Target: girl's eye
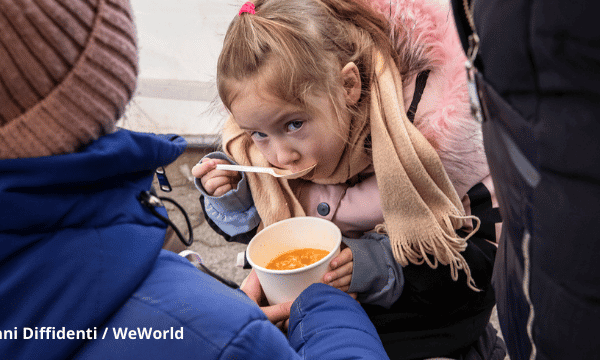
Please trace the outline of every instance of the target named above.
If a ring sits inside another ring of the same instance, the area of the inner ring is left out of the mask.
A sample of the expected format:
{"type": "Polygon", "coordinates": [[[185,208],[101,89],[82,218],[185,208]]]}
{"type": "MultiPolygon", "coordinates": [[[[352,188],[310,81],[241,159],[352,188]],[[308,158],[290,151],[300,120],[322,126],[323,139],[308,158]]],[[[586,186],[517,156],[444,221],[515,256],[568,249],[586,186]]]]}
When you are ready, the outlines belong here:
{"type": "Polygon", "coordinates": [[[287,124],[287,130],[290,131],[296,131],[300,129],[303,125],[303,121],[292,121],[287,124]]]}
{"type": "Polygon", "coordinates": [[[263,133],[254,131],[250,134],[252,138],[254,138],[256,140],[261,140],[267,137],[267,135],[263,133]]]}

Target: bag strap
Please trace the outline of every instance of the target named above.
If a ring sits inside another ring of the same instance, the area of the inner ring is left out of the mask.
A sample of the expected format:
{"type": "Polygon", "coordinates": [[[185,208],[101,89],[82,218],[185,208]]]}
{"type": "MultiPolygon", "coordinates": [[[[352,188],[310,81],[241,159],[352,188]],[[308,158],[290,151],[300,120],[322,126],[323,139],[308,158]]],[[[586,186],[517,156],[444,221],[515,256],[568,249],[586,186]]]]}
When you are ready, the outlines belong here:
{"type": "Polygon", "coordinates": [[[173,229],[182,243],[187,246],[191,246],[193,243],[193,229],[188,214],[182,206],[174,200],[168,197],[161,196],[157,196],[153,189],[150,191],[143,191],[137,196],[140,203],[149,209],[152,213],[154,215],[173,229]],[[179,229],[169,218],[164,216],[157,211],[155,207],[164,207],[163,200],[172,203],[184,216],[187,225],[189,237],[186,240],[179,229]]]}
{"type": "MultiPolygon", "coordinates": [[[[193,228],[186,210],[176,201],[168,197],[162,196],[158,196],[153,188],[149,191],[143,191],[137,196],[140,203],[146,207],[157,217],[173,229],[182,243],[187,246],[191,246],[193,242],[193,228]],[[172,203],[184,216],[187,225],[189,237],[185,239],[178,227],[169,219],[160,214],[156,209],[156,207],[163,207],[163,200],[172,203]]],[[[161,166],[155,170],[161,191],[170,192],[172,188],[168,180],[164,167],[161,166]]]]}
{"type": "Polygon", "coordinates": [[[415,83],[415,88],[413,98],[410,106],[407,112],[407,116],[410,121],[414,123],[414,119],[418,105],[421,99],[424,89],[426,85],[430,70],[424,70],[418,74],[415,83]]]}

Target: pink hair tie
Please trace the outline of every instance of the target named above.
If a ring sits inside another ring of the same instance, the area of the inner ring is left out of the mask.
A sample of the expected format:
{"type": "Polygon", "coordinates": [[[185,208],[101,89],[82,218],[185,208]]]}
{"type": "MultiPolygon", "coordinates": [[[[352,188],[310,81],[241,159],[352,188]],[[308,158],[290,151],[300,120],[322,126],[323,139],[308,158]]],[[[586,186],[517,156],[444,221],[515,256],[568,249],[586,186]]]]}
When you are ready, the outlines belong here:
{"type": "Polygon", "coordinates": [[[255,14],[255,7],[254,3],[250,2],[246,2],[241,8],[238,15],[240,16],[244,13],[246,12],[253,15],[255,14]]]}

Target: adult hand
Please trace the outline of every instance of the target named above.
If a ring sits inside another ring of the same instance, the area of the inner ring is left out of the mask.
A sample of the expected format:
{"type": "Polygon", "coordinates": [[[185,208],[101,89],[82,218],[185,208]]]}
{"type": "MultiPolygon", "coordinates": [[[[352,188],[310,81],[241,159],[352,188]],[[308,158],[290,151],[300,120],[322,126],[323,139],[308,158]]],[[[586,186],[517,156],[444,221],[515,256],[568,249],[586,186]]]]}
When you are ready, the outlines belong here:
{"type": "MultiPolygon", "coordinates": [[[[330,271],[325,274],[322,281],[324,283],[337,288],[345,292],[349,290],[352,277],[353,265],[353,257],[351,249],[343,245],[344,247],[338,255],[331,260],[329,267],[330,271]]],[[[356,293],[349,293],[349,295],[356,299],[356,293]]]]}
{"type": "Polygon", "coordinates": [[[293,302],[291,301],[275,305],[268,305],[267,301],[257,276],[253,269],[242,283],[240,289],[246,293],[248,297],[255,301],[271,322],[279,326],[283,331],[287,330],[288,322],[292,304],[293,302]]]}
{"type": "Polygon", "coordinates": [[[200,163],[195,165],[191,170],[194,177],[199,178],[206,192],[211,196],[217,197],[222,195],[233,189],[237,189],[237,184],[241,179],[240,173],[236,171],[222,170],[216,170],[216,166],[218,163],[227,164],[231,164],[226,160],[220,159],[204,158],[200,163]]]}

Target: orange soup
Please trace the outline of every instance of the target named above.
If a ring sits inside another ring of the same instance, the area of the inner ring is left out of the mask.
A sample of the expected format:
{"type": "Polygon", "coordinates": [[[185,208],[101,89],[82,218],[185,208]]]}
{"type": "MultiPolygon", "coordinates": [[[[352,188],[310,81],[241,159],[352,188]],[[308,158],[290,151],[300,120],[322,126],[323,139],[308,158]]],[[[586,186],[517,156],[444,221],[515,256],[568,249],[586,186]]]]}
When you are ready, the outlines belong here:
{"type": "Polygon", "coordinates": [[[302,249],[298,249],[286,252],[278,256],[267,264],[266,269],[275,270],[291,270],[307,266],[316,262],[328,255],[329,251],[319,249],[307,248],[302,249]]]}

